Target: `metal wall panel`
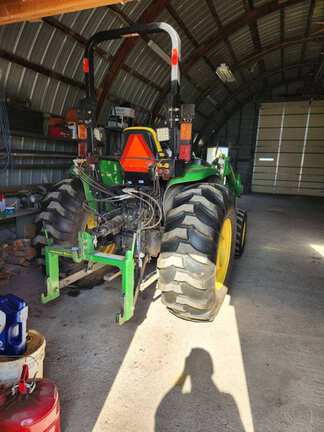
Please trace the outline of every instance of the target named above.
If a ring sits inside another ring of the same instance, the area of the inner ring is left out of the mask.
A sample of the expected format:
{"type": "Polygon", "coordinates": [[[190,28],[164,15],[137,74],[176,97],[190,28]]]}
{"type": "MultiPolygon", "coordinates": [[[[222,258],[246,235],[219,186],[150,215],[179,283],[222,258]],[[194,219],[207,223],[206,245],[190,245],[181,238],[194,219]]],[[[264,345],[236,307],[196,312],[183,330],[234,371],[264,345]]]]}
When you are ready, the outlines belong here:
{"type": "Polygon", "coordinates": [[[235,169],[240,174],[245,192],[249,192],[250,188],[253,160],[253,155],[255,142],[257,119],[257,107],[255,103],[248,103],[241,110],[231,117],[221,129],[213,136],[209,146],[228,146],[232,162],[235,169]]]}
{"type": "Polygon", "coordinates": [[[324,101],[301,101],[300,102],[264,103],[260,108],[253,172],[252,191],[265,193],[320,196],[324,196],[324,101]]]}

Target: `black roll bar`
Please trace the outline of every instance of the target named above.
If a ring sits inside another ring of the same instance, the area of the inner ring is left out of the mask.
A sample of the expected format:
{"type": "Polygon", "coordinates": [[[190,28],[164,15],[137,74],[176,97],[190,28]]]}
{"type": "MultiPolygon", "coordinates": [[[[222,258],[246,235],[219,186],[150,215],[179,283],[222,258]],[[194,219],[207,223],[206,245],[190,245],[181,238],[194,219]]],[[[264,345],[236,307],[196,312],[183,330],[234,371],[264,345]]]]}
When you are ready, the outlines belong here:
{"type": "MultiPolygon", "coordinates": [[[[102,42],[116,39],[132,37],[137,37],[142,34],[148,34],[165,32],[169,35],[171,42],[171,54],[170,58],[171,78],[169,116],[169,125],[172,130],[171,135],[172,147],[176,149],[176,133],[175,129],[176,121],[177,101],[180,90],[180,73],[181,51],[181,40],[176,30],[169,24],[162,22],[154,22],[149,24],[138,24],[128,27],[106,31],[102,31],[95,34],[88,40],[83,61],[83,66],[85,75],[86,93],[87,98],[90,103],[88,113],[94,119],[96,108],[95,80],[94,71],[94,53],[96,46],[102,42]]],[[[88,124],[88,151],[92,153],[94,144],[93,127],[96,123],[95,120],[88,124]]]]}
{"type": "Polygon", "coordinates": [[[94,50],[99,43],[106,41],[129,37],[137,37],[141,34],[148,34],[165,32],[170,36],[172,47],[172,52],[170,57],[171,71],[171,91],[174,96],[179,93],[180,83],[180,72],[181,50],[181,42],[178,34],[172,26],[163,22],[155,22],[148,24],[140,24],[124,28],[98,32],[91,37],[88,41],[85,52],[84,64],[84,68],[86,83],[86,91],[88,97],[95,97],[94,66],[94,50]]]}

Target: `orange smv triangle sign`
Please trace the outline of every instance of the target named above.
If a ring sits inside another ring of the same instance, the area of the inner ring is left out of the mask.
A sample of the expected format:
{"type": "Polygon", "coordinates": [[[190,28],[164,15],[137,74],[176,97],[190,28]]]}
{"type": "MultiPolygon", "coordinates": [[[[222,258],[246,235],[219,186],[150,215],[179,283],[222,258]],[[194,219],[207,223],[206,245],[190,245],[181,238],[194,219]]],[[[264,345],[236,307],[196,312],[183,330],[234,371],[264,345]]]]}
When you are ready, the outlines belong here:
{"type": "Polygon", "coordinates": [[[120,161],[121,165],[125,172],[135,172],[148,173],[151,165],[155,163],[155,159],[150,149],[146,143],[144,137],[140,134],[130,134],[128,139],[120,161]]]}

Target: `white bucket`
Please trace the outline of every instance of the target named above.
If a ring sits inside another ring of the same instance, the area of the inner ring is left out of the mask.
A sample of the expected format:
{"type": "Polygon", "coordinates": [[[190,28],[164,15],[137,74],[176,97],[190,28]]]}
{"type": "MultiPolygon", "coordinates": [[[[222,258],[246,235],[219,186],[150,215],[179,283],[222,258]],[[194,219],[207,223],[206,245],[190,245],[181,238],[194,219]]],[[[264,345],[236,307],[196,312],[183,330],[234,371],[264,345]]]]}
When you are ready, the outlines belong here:
{"type": "Polygon", "coordinates": [[[27,338],[27,349],[25,354],[15,357],[0,356],[0,385],[9,386],[15,384],[19,381],[21,374],[23,365],[27,364],[29,368],[29,377],[32,378],[37,374],[37,378],[43,378],[43,363],[45,356],[45,352],[46,342],[44,336],[35,330],[29,330],[27,338]]]}

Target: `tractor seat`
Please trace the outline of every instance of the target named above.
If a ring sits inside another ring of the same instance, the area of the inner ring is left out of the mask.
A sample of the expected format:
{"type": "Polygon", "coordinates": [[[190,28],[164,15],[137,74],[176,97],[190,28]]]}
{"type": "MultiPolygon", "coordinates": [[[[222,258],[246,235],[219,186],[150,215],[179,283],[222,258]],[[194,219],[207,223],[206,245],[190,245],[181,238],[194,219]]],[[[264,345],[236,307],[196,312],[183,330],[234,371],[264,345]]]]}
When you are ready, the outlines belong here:
{"type": "Polygon", "coordinates": [[[124,171],[126,180],[128,183],[135,184],[133,183],[145,184],[151,179],[151,167],[155,165],[156,162],[159,158],[164,156],[162,148],[153,129],[144,127],[132,127],[124,130],[124,144],[123,151],[121,156],[120,163],[124,171]]]}

